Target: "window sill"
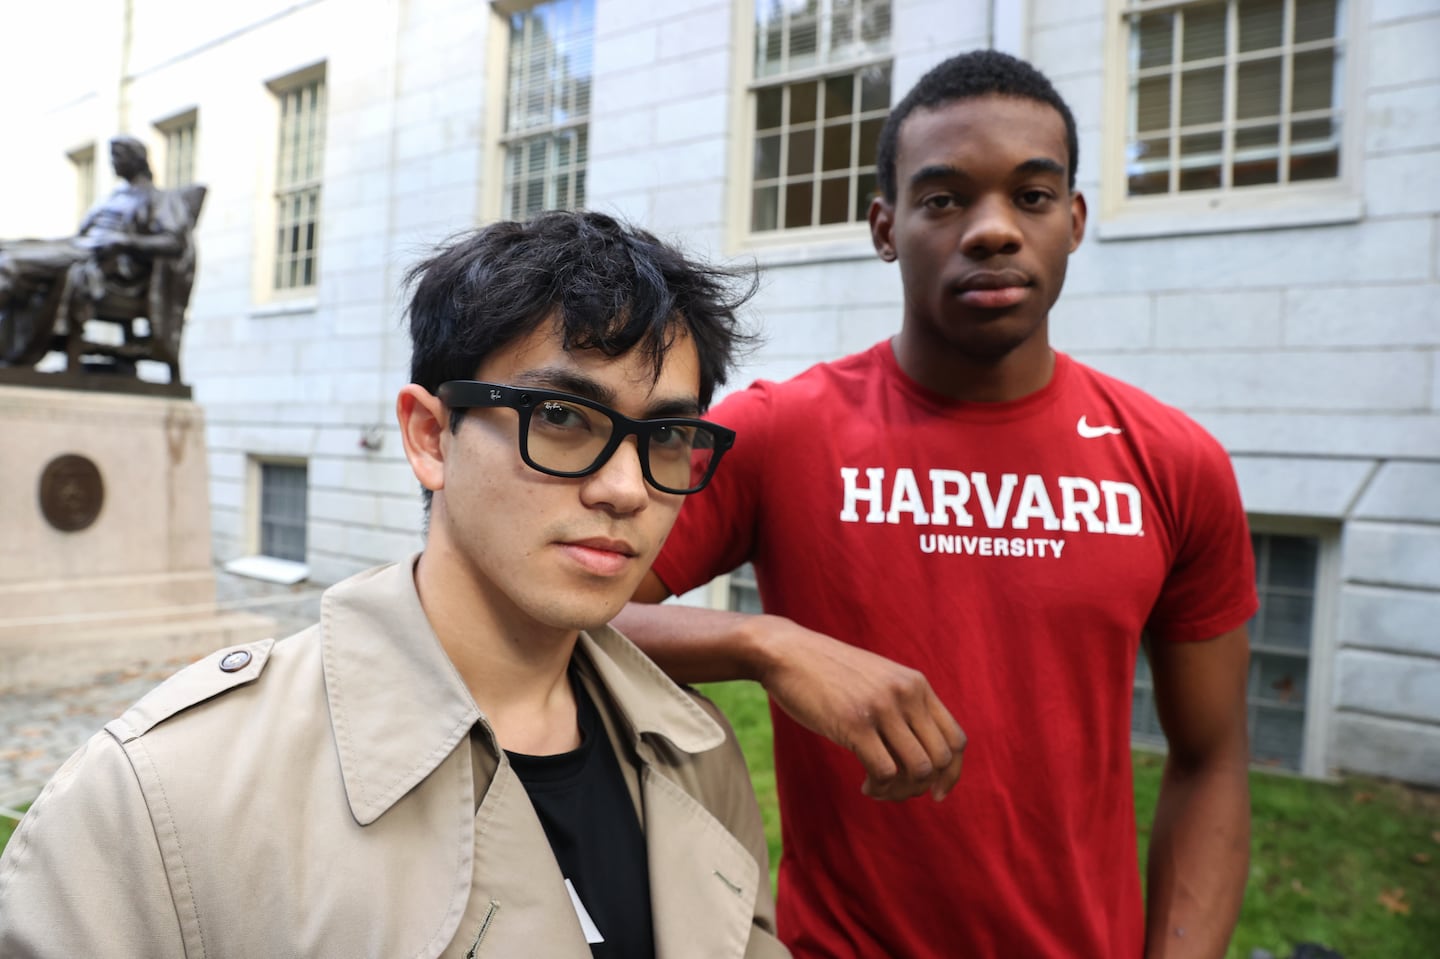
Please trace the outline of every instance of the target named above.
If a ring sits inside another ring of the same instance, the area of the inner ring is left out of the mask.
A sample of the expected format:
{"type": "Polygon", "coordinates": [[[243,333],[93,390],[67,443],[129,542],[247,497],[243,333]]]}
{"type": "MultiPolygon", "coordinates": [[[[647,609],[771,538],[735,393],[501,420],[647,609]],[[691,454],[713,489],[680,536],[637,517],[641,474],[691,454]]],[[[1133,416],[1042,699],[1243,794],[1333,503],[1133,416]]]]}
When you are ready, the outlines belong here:
{"type": "Polygon", "coordinates": [[[263,319],[310,314],[316,311],[318,304],[317,297],[310,297],[274,301],[265,304],[252,307],[249,314],[252,319],[263,319]]]}
{"type": "Polygon", "coordinates": [[[1160,237],[1253,231],[1340,224],[1357,222],[1363,217],[1363,202],[1358,195],[1332,195],[1320,197],[1259,197],[1227,196],[1196,203],[1167,205],[1162,209],[1145,211],[1135,210],[1109,215],[1097,224],[1095,234],[1102,241],[1119,241],[1160,237]]]}
{"type": "Polygon", "coordinates": [[[251,555],[228,562],[223,567],[226,572],[245,577],[283,585],[292,585],[306,580],[309,575],[308,566],[302,563],[261,555],[251,555]]]}
{"type": "Polygon", "coordinates": [[[838,237],[818,237],[814,234],[787,236],[783,234],[747,237],[741,252],[753,257],[759,267],[778,267],[819,262],[831,262],[875,259],[877,255],[868,231],[852,233],[838,237]]]}

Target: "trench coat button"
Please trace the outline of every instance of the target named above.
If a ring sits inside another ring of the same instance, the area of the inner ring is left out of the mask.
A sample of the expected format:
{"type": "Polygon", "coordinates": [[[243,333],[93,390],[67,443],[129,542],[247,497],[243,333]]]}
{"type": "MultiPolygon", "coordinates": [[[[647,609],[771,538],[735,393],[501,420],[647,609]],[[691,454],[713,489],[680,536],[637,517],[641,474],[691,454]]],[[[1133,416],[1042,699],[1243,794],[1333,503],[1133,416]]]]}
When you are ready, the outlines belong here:
{"type": "Polygon", "coordinates": [[[235,672],[242,669],[250,663],[252,656],[250,652],[245,650],[236,650],[223,657],[219,664],[221,670],[227,672],[235,672]]]}

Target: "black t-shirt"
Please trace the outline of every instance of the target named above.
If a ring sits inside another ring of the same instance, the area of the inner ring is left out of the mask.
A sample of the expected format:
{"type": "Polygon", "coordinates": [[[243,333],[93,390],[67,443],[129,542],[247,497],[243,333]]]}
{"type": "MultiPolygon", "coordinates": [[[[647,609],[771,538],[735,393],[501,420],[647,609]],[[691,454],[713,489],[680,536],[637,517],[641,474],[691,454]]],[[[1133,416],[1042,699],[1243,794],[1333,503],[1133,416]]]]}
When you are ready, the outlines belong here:
{"type": "Polygon", "coordinates": [[[552,756],[532,756],[507,751],[507,756],[524,786],[544,828],[561,871],[604,941],[590,943],[594,959],[653,959],[654,951],[646,845],[640,821],[619,767],[617,758],[594,705],[572,669],[570,677],[575,696],[582,742],[577,750],[552,756]]]}

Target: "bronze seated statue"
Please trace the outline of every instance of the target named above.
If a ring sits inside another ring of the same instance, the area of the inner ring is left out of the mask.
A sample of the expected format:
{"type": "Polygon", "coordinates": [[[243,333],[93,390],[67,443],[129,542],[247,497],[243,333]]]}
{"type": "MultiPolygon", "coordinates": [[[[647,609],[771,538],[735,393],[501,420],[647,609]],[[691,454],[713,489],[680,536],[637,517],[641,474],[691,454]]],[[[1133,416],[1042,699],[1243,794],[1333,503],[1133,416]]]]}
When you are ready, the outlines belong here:
{"type": "Polygon", "coordinates": [[[171,384],[180,384],[180,342],[195,272],[196,254],[193,233],[207,189],[196,184],[173,191],[155,188],[143,144],[129,137],[116,137],[110,144],[113,166],[125,183],[88,213],[76,235],[69,239],[0,241],[0,366],[33,366],[54,349],[67,354],[67,373],[101,370],[133,375],[136,361],[150,358],[168,365],[171,384]],[[86,323],[96,320],[119,324],[122,336],[119,344],[86,340],[86,323]]]}

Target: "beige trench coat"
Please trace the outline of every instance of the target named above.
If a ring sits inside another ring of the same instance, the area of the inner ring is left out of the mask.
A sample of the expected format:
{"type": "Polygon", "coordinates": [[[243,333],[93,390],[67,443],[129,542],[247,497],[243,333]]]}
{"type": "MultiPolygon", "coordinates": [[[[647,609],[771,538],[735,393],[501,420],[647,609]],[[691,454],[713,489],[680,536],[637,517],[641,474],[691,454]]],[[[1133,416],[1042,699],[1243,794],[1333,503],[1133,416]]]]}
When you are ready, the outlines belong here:
{"type": "MultiPolygon", "coordinates": [[[[269,640],[218,652],[173,676],[99,733],[67,762],[27,814],[0,861],[0,956],[225,957],[587,957],[591,954],[540,822],[486,722],[428,626],[414,587],[411,562],[363,573],[326,591],[319,624],[279,643],[269,640]]],[[[713,706],[673,685],[637,648],[608,627],[581,636],[576,655],[626,775],[646,833],[656,952],[661,959],[779,958],[761,818],[734,736],[713,706]]]]}

